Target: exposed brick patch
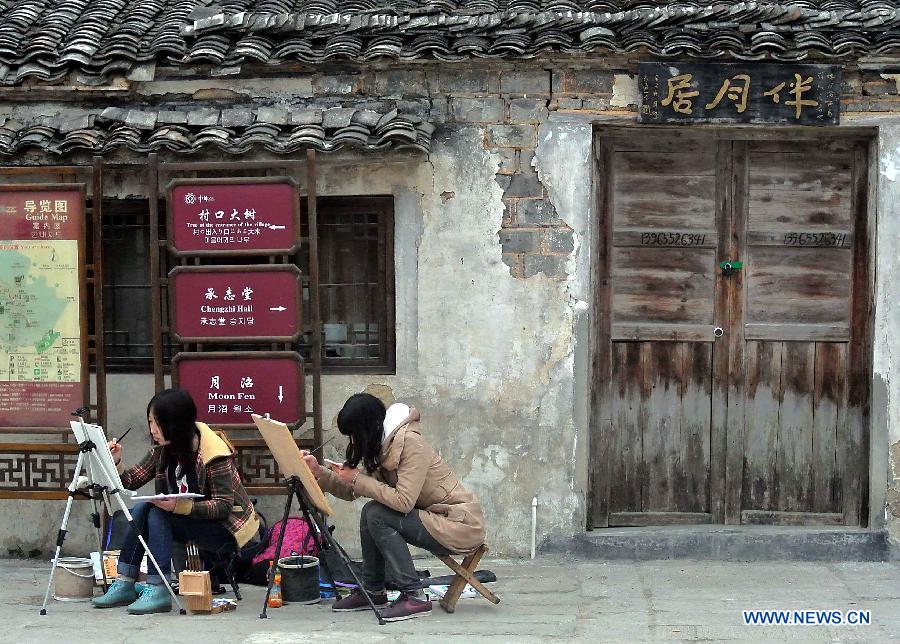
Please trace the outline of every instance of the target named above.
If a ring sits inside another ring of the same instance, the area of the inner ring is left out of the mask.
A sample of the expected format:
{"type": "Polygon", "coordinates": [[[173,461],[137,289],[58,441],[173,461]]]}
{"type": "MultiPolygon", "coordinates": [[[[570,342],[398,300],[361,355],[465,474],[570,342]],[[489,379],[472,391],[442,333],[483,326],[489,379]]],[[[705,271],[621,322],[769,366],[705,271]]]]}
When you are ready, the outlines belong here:
{"type": "Polygon", "coordinates": [[[474,122],[499,123],[506,120],[506,102],[499,98],[480,98],[454,97],[450,100],[450,111],[453,119],[458,122],[474,122]]]}
{"type": "Polygon", "coordinates": [[[506,189],[504,196],[508,198],[516,198],[539,197],[543,196],[543,186],[540,181],[536,172],[530,168],[526,168],[517,173],[510,176],[510,182],[506,189]]]}
{"type": "Polygon", "coordinates": [[[613,74],[610,70],[587,69],[568,69],[564,70],[553,70],[553,94],[612,94],[613,74]]]}
{"type": "Polygon", "coordinates": [[[569,227],[563,228],[552,228],[544,230],[542,235],[541,250],[547,254],[563,254],[567,255],[574,251],[574,237],[573,232],[569,227]]]}
{"type": "Polygon", "coordinates": [[[534,148],[536,144],[537,128],[532,125],[492,125],[487,128],[485,143],[488,148],[500,147],[521,148],[534,148]]]}
{"type": "Polygon", "coordinates": [[[870,96],[884,96],[897,94],[897,83],[893,80],[884,78],[881,74],[869,71],[863,71],[860,78],[861,91],[863,95],[870,96]]]}
{"type": "Polygon", "coordinates": [[[534,155],[534,149],[515,150],[518,160],[518,169],[511,174],[498,171],[495,179],[504,191],[503,201],[505,207],[500,230],[498,234],[504,263],[510,267],[510,274],[516,278],[525,279],[541,273],[556,279],[566,278],[565,266],[567,257],[574,251],[574,233],[558,216],[544,189],[535,170],[531,165],[534,155]]]}
{"type": "Polygon", "coordinates": [[[498,233],[501,245],[505,253],[535,253],[539,251],[541,238],[541,231],[534,229],[528,230],[511,228],[509,229],[501,229],[498,233]]]}
{"type": "Polygon", "coordinates": [[[512,123],[518,123],[529,122],[538,123],[547,119],[548,112],[545,100],[525,98],[520,99],[511,99],[509,105],[509,121],[512,123]]]}
{"type": "Polygon", "coordinates": [[[346,96],[365,92],[368,88],[366,87],[369,76],[361,74],[314,74],[312,80],[312,85],[315,96],[346,96]]]}
{"type": "Polygon", "coordinates": [[[516,225],[529,226],[551,226],[558,225],[562,223],[558,218],[555,209],[548,199],[521,199],[515,200],[515,221],[516,225]]]}
{"type": "Polygon", "coordinates": [[[502,148],[496,150],[500,157],[500,165],[497,175],[511,175],[516,173],[519,168],[519,159],[520,151],[516,149],[502,148]]]}
{"type": "Polygon", "coordinates": [[[566,257],[555,255],[551,256],[543,255],[523,255],[523,277],[528,278],[542,272],[550,277],[565,277],[565,265],[566,257]]]}
{"type": "Polygon", "coordinates": [[[551,91],[551,72],[539,69],[519,71],[501,71],[500,88],[501,93],[507,95],[549,95],[551,91]]]}
{"type": "Polygon", "coordinates": [[[374,79],[373,88],[377,95],[387,97],[426,97],[430,95],[424,71],[403,70],[377,71],[374,79]]]}
{"type": "Polygon", "coordinates": [[[500,76],[496,69],[453,69],[447,64],[444,69],[437,73],[437,86],[440,91],[452,96],[461,95],[485,95],[492,94],[496,95],[500,93],[500,76]]]}

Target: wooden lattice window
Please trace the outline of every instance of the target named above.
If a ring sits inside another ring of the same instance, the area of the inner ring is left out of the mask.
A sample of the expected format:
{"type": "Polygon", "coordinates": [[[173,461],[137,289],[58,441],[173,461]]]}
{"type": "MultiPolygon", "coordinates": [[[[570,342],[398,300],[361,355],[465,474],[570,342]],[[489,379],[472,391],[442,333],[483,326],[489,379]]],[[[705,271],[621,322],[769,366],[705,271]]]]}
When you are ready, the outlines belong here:
{"type": "Polygon", "coordinates": [[[153,369],[152,340],[152,322],[150,278],[150,219],[148,199],[105,199],[103,207],[104,303],[104,336],[107,368],[111,370],[148,371],[153,369]]]}
{"type": "MultiPolygon", "coordinates": [[[[319,198],[318,222],[321,312],[323,339],[323,368],[330,372],[362,372],[393,373],[395,367],[394,328],[393,201],[392,197],[319,198]]],[[[150,273],[150,213],[147,199],[107,199],[103,209],[105,345],[108,369],[122,371],[149,371],[153,369],[150,273]]],[[[308,243],[304,243],[296,260],[302,272],[308,277],[308,243]]],[[[312,340],[307,332],[297,349],[308,359],[312,340]]],[[[305,285],[303,296],[306,325],[309,329],[309,292],[305,285]]],[[[164,334],[164,352],[168,360],[177,349],[164,334]]],[[[161,253],[162,274],[170,269],[168,253],[161,253]]],[[[233,263],[256,263],[256,259],[234,257],[233,263]]],[[[307,237],[305,201],[304,206],[302,236],[307,237]]],[[[228,345],[230,349],[246,348],[228,345]]]]}
{"type": "MultiPolygon", "coordinates": [[[[360,372],[393,373],[395,368],[393,214],[393,197],[342,197],[320,198],[318,202],[318,216],[320,304],[323,338],[323,366],[327,372],[360,372]]],[[[307,247],[301,249],[298,267],[305,268],[307,247]]],[[[308,311],[309,293],[304,291],[304,303],[308,311]]]]}

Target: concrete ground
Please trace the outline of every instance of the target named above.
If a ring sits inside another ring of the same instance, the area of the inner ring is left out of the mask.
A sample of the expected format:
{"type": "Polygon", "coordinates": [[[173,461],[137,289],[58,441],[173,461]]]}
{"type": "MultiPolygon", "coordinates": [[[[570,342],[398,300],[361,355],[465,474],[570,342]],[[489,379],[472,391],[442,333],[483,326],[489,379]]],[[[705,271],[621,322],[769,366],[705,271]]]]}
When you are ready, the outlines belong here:
{"type": "MultiPolygon", "coordinates": [[[[542,557],[535,561],[489,560],[480,567],[494,570],[499,580],[491,585],[502,601],[497,607],[482,599],[461,599],[454,615],[445,614],[436,604],[430,617],[379,626],[370,613],[332,614],[327,603],[310,606],[294,605],[270,610],[268,620],[259,620],[263,589],[243,585],[244,599],[236,612],[211,616],[170,614],[138,617],[128,616],[123,609],[95,610],[85,603],[51,601],[46,617],[38,614],[47,580],[48,566],[20,560],[0,560],[0,642],[143,642],[203,644],[209,642],[259,644],[299,642],[376,642],[427,643],[496,641],[521,643],[554,641],[569,642],[710,641],[900,641],[900,563],[843,563],[670,561],[616,562],[542,557]],[[751,608],[871,610],[871,626],[742,626],[741,610],[751,608]]],[[[441,564],[426,559],[416,564],[440,575],[441,564]]]]}

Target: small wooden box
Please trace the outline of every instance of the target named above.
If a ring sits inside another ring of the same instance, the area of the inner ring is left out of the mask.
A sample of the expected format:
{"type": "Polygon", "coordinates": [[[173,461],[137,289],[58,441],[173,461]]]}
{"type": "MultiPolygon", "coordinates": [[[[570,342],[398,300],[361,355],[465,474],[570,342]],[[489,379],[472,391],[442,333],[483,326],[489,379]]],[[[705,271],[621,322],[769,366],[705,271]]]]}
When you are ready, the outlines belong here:
{"type": "Polygon", "coordinates": [[[185,607],[192,612],[208,612],[212,610],[212,596],[211,581],[209,571],[196,572],[190,571],[184,571],[179,574],[179,595],[185,599],[185,607]]]}
{"type": "Polygon", "coordinates": [[[116,550],[114,551],[105,551],[102,556],[103,566],[107,580],[111,580],[117,578],[117,564],[120,551],[116,550]]]}

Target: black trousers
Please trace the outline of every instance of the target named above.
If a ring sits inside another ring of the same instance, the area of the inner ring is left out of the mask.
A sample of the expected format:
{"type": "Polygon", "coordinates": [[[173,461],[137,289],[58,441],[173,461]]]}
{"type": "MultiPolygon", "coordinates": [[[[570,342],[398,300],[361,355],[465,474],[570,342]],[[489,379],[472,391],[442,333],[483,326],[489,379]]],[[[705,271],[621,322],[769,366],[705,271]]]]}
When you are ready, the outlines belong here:
{"type": "Polygon", "coordinates": [[[385,578],[390,579],[401,592],[417,592],[422,589],[407,543],[426,550],[436,555],[451,554],[426,529],[419,516],[419,510],[415,509],[405,515],[373,500],[368,502],[362,510],[360,522],[360,535],[364,566],[362,580],[367,590],[377,591],[385,588],[385,578]]]}

